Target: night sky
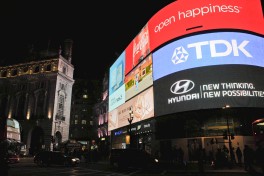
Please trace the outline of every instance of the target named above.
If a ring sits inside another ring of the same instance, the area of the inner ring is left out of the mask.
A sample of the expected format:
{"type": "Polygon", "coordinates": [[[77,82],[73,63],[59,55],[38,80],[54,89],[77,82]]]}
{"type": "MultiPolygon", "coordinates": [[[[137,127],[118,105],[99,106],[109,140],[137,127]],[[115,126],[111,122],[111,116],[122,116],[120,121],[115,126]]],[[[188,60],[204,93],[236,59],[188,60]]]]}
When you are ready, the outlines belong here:
{"type": "Polygon", "coordinates": [[[72,62],[75,68],[74,78],[102,79],[105,72],[108,72],[109,68],[142,28],[155,13],[173,1],[174,0],[140,0],[88,1],[72,1],[58,0],[54,1],[44,0],[42,1],[18,1],[6,2],[5,5],[1,5],[0,15],[1,27],[1,49],[0,66],[4,66],[14,64],[23,63],[28,53],[30,46],[34,46],[34,50],[59,49],[60,44],[62,46],[65,39],[73,39],[72,62]]]}

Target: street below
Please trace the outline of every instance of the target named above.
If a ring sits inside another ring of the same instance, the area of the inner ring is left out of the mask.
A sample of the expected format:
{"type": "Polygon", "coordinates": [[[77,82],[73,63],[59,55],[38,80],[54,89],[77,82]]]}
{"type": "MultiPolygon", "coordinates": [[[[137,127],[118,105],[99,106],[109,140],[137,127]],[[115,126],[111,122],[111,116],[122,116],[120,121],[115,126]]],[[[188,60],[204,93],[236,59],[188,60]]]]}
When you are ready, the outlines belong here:
{"type": "Polygon", "coordinates": [[[200,173],[198,169],[194,168],[189,168],[186,170],[182,170],[175,168],[169,167],[165,167],[160,169],[150,170],[145,170],[134,168],[120,169],[110,166],[107,161],[99,161],[96,163],[89,163],[81,162],[79,166],[73,167],[57,166],[53,165],[48,167],[40,167],[35,164],[32,157],[26,157],[21,159],[19,163],[9,165],[8,175],[11,176],[55,176],[53,175],[59,176],[66,175],[73,176],[85,175],[116,176],[149,176],[166,175],[164,176],[181,175],[185,176],[192,175],[201,175],[224,176],[248,176],[255,175],[257,176],[262,174],[255,172],[256,173],[251,173],[244,171],[243,167],[230,169],[226,168],[221,169],[217,170],[208,168],[205,165],[205,169],[203,173],[200,173]]]}

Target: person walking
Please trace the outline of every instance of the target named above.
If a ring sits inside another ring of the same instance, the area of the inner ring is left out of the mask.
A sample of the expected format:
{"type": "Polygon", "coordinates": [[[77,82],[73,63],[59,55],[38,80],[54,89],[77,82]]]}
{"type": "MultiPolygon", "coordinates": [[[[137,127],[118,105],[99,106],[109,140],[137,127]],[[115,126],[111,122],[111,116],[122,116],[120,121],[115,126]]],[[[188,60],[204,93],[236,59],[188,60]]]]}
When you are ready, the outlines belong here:
{"type": "Polygon", "coordinates": [[[94,142],[96,141],[92,141],[92,144],[90,150],[91,163],[96,163],[98,159],[97,156],[98,158],[98,147],[96,143],[94,142]]]}
{"type": "Polygon", "coordinates": [[[253,149],[252,149],[247,145],[245,145],[244,148],[243,152],[244,158],[244,167],[245,171],[252,171],[253,169],[252,164],[254,160],[254,154],[253,149]]]}
{"type": "Polygon", "coordinates": [[[262,145],[260,142],[257,146],[256,153],[256,161],[257,165],[261,168],[263,175],[264,173],[264,149],[263,144],[264,146],[264,141],[262,141],[262,145]]]}
{"type": "Polygon", "coordinates": [[[205,159],[204,153],[205,153],[202,147],[200,147],[198,151],[198,168],[200,173],[204,173],[204,157],[205,159]]]}
{"type": "Polygon", "coordinates": [[[237,146],[236,153],[238,164],[238,166],[241,167],[242,165],[242,152],[239,146],[238,148],[237,146]]]}

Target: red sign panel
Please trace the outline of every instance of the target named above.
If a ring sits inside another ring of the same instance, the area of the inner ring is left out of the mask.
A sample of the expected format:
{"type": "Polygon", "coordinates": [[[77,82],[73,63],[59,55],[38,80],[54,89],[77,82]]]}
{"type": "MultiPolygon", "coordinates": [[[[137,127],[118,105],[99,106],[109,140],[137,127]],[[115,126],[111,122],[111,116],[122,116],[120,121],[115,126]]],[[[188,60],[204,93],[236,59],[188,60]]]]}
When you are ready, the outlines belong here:
{"type": "Polygon", "coordinates": [[[126,61],[125,74],[126,74],[130,71],[142,60],[150,53],[150,52],[149,33],[147,25],[146,25],[134,39],[128,46],[126,49],[126,61]]]}
{"type": "Polygon", "coordinates": [[[264,34],[264,23],[261,4],[260,0],[179,0],[172,3],[161,10],[157,13],[149,20],[148,25],[150,40],[150,50],[152,51],[164,43],[175,38],[194,32],[201,31],[216,29],[236,29],[249,31],[254,32],[260,34],[264,34]]]}

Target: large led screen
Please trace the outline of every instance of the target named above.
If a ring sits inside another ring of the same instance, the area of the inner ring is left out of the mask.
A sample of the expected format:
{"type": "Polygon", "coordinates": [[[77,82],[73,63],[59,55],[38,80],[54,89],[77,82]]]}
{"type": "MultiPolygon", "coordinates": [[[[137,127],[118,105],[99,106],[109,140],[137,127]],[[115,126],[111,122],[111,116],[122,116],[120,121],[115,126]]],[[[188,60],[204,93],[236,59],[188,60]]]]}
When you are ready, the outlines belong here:
{"type": "Polygon", "coordinates": [[[128,46],[125,51],[126,53],[126,61],[125,74],[129,73],[132,69],[140,63],[150,52],[149,34],[147,25],[145,25],[140,32],[133,40],[128,46]]]}
{"type": "Polygon", "coordinates": [[[153,53],[153,76],[154,81],[170,74],[180,71],[194,68],[199,67],[217,65],[235,64],[250,65],[264,67],[264,58],[263,60],[264,52],[264,40],[262,37],[250,34],[245,33],[231,32],[219,32],[215,33],[210,33],[188,37],[175,41],[167,45],[153,53]]]}
{"type": "Polygon", "coordinates": [[[146,90],[117,108],[109,112],[108,118],[108,129],[109,131],[125,126],[129,125],[128,119],[130,116],[129,112],[132,107],[133,115],[133,119],[132,123],[135,123],[149,118],[154,117],[154,110],[153,91],[153,87],[151,87],[146,90]]]}
{"type": "Polygon", "coordinates": [[[236,64],[238,65],[226,65],[208,66],[191,69],[189,69],[171,74],[156,81],[154,81],[155,112],[155,116],[159,116],[179,112],[194,110],[214,108],[221,108],[227,104],[233,107],[255,107],[264,108],[264,71],[263,67],[244,65],[236,64]]]}
{"type": "Polygon", "coordinates": [[[133,97],[147,88],[153,85],[152,66],[152,55],[150,55],[145,59],[127,75],[125,77],[125,89],[126,101],[133,97]]]}
{"type": "Polygon", "coordinates": [[[217,29],[234,29],[250,31],[256,33],[260,34],[264,34],[264,23],[261,4],[261,0],[179,0],[168,5],[155,14],[148,22],[148,26],[150,46],[150,51],[152,51],[161,45],[175,38],[189,34],[199,31],[203,31],[217,29]]]}
{"type": "Polygon", "coordinates": [[[125,52],[123,52],[110,68],[109,81],[109,95],[110,95],[118,89],[124,84],[125,68],[125,52]]]}
{"type": "Polygon", "coordinates": [[[125,85],[123,84],[120,88],[110,95],[109,96],[108,107],[108,111],[111,111],[124,103],[125,103],[125,85]]]}

